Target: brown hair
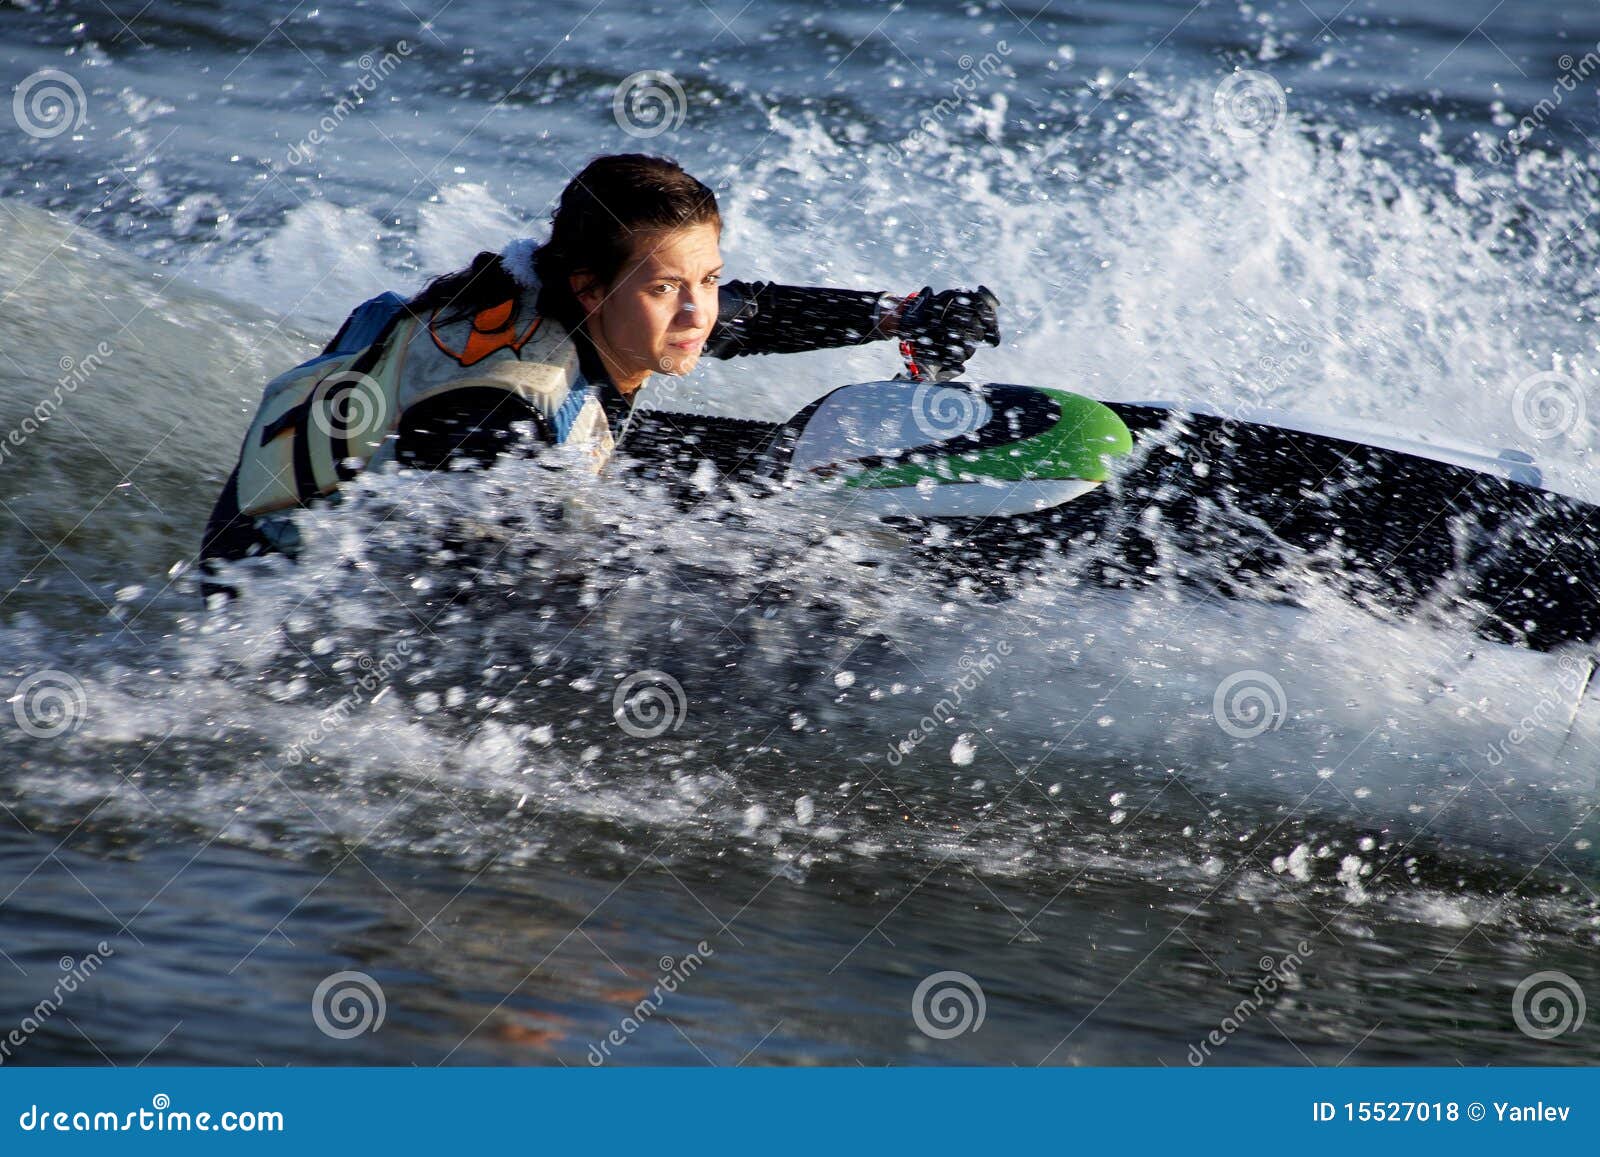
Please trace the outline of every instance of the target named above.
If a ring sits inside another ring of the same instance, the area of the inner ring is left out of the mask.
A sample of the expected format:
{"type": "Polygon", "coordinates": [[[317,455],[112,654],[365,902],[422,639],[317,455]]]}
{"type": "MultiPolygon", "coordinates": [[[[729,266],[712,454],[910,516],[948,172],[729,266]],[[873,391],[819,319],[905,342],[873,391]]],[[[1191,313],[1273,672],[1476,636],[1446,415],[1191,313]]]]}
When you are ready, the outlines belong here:
{"type": "MultiPolygon", "coordinates": [[[[551,219],[551,236],[534,256],[534,267],[541,284],[538,310],[572,331],[586,316],[568,282],[572,274],[586,272],[606,286],[619,274],[641,236],[705,224],[721,229],[721,216],[713,191],[668,158],[639,154],[619,154],[595,157],[565,188],[551,219]]],[[[441,309],[458,319],[516,296],[521,290],[496,253],[480,251],[468,268],[435,279],[407,304],[418,316],[441,309]]]]}

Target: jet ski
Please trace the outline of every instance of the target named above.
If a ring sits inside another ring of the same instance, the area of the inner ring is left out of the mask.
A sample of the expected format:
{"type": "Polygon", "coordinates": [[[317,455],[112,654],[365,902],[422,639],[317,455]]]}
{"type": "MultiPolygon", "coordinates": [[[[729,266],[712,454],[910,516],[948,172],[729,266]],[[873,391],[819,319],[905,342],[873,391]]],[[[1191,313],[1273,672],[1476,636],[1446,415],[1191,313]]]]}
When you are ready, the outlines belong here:
{"type": "Polygon", "coordinates": [[[937,564],[1007,589],[1033,569],[1077,561],[1084,577],[1101,585],[1132,588],[1168,579],[1227,596],[1293,600],[1309,578],[1382,615],[1448,615],[1484,639],[1547,650],[1600,637],[1600,525],[1595,505],[1548,489],[1529,455],[1338,429],[1294,415],[1256,412],[1231,417],[1172,402],[1102,402],[1058,390],[1019,385],[895,379],[835,389],[783,424],[655,410],[636,413],[622,452],[658,478],[703,478],[707,469],[728,482],[833,483],[834,498],[854,513],[902,525],[911,536],[936,524],[937,564]]]}

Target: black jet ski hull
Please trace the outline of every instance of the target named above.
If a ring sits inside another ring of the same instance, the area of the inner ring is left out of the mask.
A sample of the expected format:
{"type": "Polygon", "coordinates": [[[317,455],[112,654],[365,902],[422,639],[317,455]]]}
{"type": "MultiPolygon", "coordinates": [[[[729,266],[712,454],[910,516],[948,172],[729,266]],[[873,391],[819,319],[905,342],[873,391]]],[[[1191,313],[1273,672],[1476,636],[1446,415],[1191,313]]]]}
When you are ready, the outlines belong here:
{"type": "MultiPolygon", "coordinates": [[[[1095,584],[1132,588],[1170,580],[1223,596],[1292,599],[1308,578],[1384,615],[1448,615],[1484,638],[1543,650],[1600,639],[1600,511],[1589,503],[1539,487],[1539,474],[1525,456],[1460,453],[1425,447],[1417,453],[1323,432],[1186,412],[1161,404],[1107,403],[1134,435],[1134,453],[1117,461],[1114,479],[1052,509],[997,518],[942,518],[935,563],[1004,588],[1039,566],[1059,569],[1064,560],[1095,584]]],[[[687,476],[707,460],[727,478],[772,476],[774,454],[782,455],[784,425],[672,414],[639,414],[625,451],[665,476],[687,476]]]]}

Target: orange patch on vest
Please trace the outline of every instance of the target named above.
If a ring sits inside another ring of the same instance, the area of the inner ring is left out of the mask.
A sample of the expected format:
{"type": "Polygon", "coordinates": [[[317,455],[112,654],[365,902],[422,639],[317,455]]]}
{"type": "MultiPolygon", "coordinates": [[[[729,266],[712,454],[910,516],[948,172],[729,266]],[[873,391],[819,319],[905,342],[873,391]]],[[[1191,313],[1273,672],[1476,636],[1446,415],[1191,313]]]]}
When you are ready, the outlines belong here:
{"type": "Polygon", "coordinates": [[[543,318],[535,317],[525,331],[518,336],[513,324],[516,307],[515,300],[508,300],[497,305],[486,308],[475,315],[464,347],[460,352],[450,348],[441,338],[435,326],[436,312],[429,322],[429,333],[437,347],[464,367],[469,367],[499,351],[508,348],[520,357],[520,349],[532,338],[543,318]]]}

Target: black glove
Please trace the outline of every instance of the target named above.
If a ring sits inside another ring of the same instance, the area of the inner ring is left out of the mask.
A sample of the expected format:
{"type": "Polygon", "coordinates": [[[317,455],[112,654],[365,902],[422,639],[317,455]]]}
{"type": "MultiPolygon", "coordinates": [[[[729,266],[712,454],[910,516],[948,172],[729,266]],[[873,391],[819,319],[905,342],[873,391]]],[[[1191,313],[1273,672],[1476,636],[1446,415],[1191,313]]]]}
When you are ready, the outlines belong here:
{"type": "Polygon", "coordinates": [[[996,309],[999,301],[987,287],[980,286],[977,290],[947,290],[936,294],[926,286],[905,306],[898,319],[897,334],[910,344],[913,357],[923,374],[935,380],[945,380],[958,376],[980,342],[998,347],[1000,340],[996,309]]]}

